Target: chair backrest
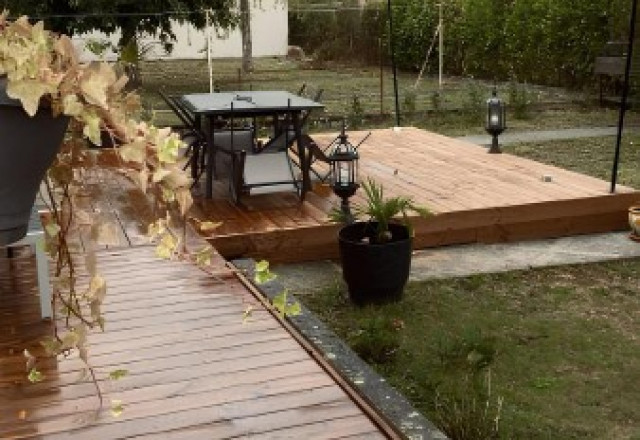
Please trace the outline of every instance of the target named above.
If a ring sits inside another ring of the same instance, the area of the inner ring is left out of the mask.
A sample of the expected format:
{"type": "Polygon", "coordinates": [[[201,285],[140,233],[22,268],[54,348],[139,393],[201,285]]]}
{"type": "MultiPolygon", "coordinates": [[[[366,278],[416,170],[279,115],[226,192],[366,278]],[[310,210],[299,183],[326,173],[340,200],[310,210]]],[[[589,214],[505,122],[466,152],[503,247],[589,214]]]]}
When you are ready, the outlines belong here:
{"type": "Polygon", "coordinates": [[[212,141],[215,147],[230,151],[240,151],[244,150],[251,153],[254,149],[255,138],[253,129],[236,129],[234,130],[214,130],[212,141]]]}
{"type": "MultiPolygon", "coordinates": [[[[303,115],[300,122],[301,127],[304,127],[307,121],[309,116],[311,113],[311,111],[305,111],[303,115]]],[[[324,89],[318,89],[318,90],[313,98],[314,102],[320,102],[324,91],[324,89]]]]}
{"type": "Polygon", "coordinates": [[[192,130],[196,130],[195,123],[195,119],[181,103],[178,97],[165,94],[164,91],[160,90],[159,93],[162,98],[169,107],[178,117],[184,126],[184,127],[192,130]]]}

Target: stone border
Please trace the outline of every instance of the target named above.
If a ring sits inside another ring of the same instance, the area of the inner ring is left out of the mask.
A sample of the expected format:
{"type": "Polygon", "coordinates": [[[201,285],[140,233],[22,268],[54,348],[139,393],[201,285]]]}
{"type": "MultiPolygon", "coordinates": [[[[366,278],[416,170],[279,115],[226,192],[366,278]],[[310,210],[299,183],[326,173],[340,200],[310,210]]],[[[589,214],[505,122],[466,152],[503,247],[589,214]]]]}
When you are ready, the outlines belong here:
{"type": "MultiPolygon", "coordinates": [[[[370,402],[400,431],[409,439],[416,440],[447,440],[446,436],[412,406],[410,402],[400,393],[390,385],[354,352],[330,329],[307,308],[301,303],[302,311],[299,315],[287,318],[292,325],[311,343],[321,352],[326,360],[346,379],[353,385],[356,390],[370,402]]],[[[271,299],[283,291],[283,286],[276,280],[255,287],[268,298],[271,299]]],[[[238,259],[230,262],[246,274],[249,280],[253,280],[253,269],[256,263],[251,259],[238,259]]],[[[289,301],[296,301],[292,294],[289,301]]]]}

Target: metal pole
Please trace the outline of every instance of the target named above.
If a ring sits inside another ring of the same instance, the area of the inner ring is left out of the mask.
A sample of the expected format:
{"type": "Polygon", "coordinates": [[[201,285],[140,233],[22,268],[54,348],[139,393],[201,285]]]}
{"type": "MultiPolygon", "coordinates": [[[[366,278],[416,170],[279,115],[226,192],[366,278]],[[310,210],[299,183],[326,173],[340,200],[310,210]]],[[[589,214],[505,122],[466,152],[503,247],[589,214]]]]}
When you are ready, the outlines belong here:
{"type": "Polygon", "coordinates": [[[400,112],[398,92],[397,71],[395,59],[394,40],[392,17],[391,0],[387,0],[387,6],[389,25],[389,33],[391,58],[393,74],[394,88],[395,101],[396,119],[396,126],[400,128],[400,112]]]}
{"type": "Polygon", "coordinates": [[[442,89],[443,79],[443,56],[444,44],[443,29],[442,6],[442,2],[439,5],[439,24],[438,28],[439,32],[439,89],[442,89]]]}
{"type": "Polygon", "coordinates": [[[382,47],[383,47],[381,38],[379,38],[379,53],[380,75],[380,116],[384,115],[384,66],[382,52],[382,47]]]}
{"type": "Polygon", "coordinates": [[[214,93],[213,78],[212,50],[212,40],[211,23],[210,19],[211,9],[207,9],[205,12],[206,22],[206,27],[207,49],[207,59],[209,79],[209,85],[210,93],[214,93]]]}
{"type": "Polygon", "coordinates": [[[630,74],[632,60],[635,35],[635,29],[637,8],[638,0],[633,0],[630,22],[627,56],[624,81],[622,98],[620,107],[618,127],[615,154],[611,182],[611,193],[615,192],[620,154],[622,134],[624,126],[624,120],[628,98],[630,74]]]}

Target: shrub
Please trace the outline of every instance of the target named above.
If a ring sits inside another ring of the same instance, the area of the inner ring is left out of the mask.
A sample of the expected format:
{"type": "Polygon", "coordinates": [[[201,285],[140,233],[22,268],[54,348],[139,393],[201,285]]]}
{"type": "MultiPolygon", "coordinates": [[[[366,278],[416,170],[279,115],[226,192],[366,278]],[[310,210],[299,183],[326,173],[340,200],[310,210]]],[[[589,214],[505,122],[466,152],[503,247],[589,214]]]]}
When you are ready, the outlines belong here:
{"type": "Polygon", "coordinates": [[[356,353],[364,360],[370,363],[381,364],[393,361],[400,345],[400,332],[403,326],[400,320],[384,315],[375,315],[375,316],[363,318],[358,324],[358,330],[353,333],[349,338],[350,344],[356,353]]]}

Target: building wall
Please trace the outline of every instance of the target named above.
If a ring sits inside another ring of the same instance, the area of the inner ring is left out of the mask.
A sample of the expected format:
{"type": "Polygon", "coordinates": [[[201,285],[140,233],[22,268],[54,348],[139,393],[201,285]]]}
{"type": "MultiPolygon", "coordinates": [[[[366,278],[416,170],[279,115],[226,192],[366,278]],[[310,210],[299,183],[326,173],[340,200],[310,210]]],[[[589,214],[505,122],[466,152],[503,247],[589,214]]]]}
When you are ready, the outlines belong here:
{"type": "MultiPolygon", "coordinates": [[[[251,20],[253,53],[253,57],[278,56],[283,56],[287,55],[288,35],[287,3],[280,0],[263,0],[259,2],[252,2],[251,20]]],[[[146,58],[151,59],[201,59],[206,58],[206,47],[207,35],[206,30],[197,30],[189,24],[182,24],[174,23],[174,32],[177,38],[174,44],[173,51],[169,54],[164,53],[161,45],[157,44],[158,40],[152,36],[143,36],[141,40],[142,44],[150,43],[152,48],[146,58]]],[[[212,54],[213,58],[225,58],[242,57],[241,35],[239,29],[235,29],[230,32],[212,29],[213,35],[212,54]]],[[[88,61],[98,58],[84,47],[88,38],[101,41],[106,39],[115,45],[119,38],[119,32],[109,36],[99,31],[73,37],[74,44],[81,54],[81,61],[88,61]]],[[[117,55],[112,51],[108,51],[103,55],[104,59],[112,61],[117,59],[117,55]]]]}

